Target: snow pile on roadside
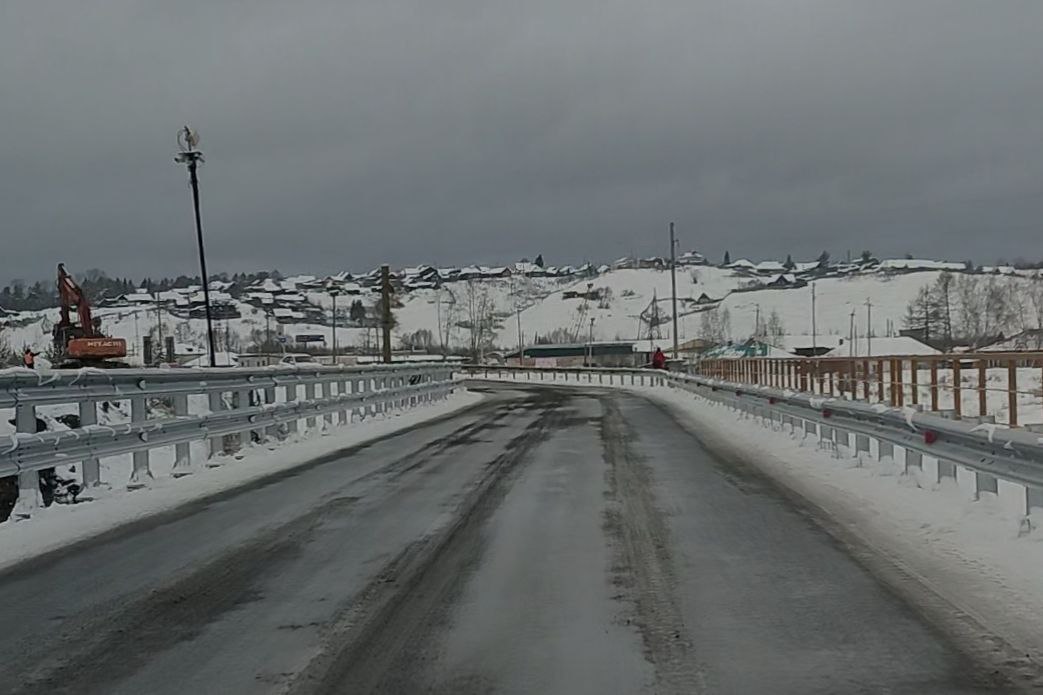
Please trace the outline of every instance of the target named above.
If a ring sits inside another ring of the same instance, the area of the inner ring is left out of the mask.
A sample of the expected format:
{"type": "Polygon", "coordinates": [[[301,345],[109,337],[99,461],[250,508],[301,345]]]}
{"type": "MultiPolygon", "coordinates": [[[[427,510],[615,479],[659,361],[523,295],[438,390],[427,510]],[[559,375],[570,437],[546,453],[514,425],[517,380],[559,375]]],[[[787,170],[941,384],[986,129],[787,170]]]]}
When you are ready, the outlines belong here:
{"type": "Polygon", "coordinates": [[[992,632],[1003,637],[1022,654],[1043,663],[1043,625],[1037,617],[1043,613],[1043,531],[1031,528],[1024,516],[996,495],[985,493],[976,502],[968,489],[950,480],[939,484],[919,476],[902,475],[902,466],[889,460],[842,458],[818,448],[817,440],[791,436],[787,429],[776,431],[731,409],[681,391],[639,387],[632,390],[668,407],[712,449],[756,466],[820,508],[844,529],[992,632]]]}
{"type": "MultiPolygon", "coordinates": [[[[173,509],[181,505],[305,463],[317,457],[402,431],[475,404],[485,397],[479,394],[458,389],[448,400],[388,416],[373,418],[348,426],[332,428],[327,436],[318,436],[285,443],[270,449],[262,446],[248,447],[241,456],[219,458],[221,465],[212,468],[205,465],[202,456],[194,459],[193,474],[182,478],[158,477],[143,489],[128,491],[115,482],[112,489],[100,488],[86,490],[82,497],[92,497],[91,501],[73,505],[56,505],[38,510],[29,520],[0,523],[0,570],[19,562],[101,533],[121,525],[173,509]]],[[[129,472],[129,454],[126,458],[126,467],[129,472]]]]}

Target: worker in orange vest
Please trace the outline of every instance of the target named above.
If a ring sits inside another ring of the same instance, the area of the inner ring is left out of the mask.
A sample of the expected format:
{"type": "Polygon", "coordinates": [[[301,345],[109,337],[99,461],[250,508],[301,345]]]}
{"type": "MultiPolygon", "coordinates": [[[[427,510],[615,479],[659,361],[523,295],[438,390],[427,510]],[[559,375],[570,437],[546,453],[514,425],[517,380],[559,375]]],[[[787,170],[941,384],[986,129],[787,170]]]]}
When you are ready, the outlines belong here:
{"type": "Polygon", "coordinates": [[[23,363],[25,367],[31,369],[35,369],[35,357],[37,353],[32,352],[31,348],[26,347],[23,356],[23,363]]]}

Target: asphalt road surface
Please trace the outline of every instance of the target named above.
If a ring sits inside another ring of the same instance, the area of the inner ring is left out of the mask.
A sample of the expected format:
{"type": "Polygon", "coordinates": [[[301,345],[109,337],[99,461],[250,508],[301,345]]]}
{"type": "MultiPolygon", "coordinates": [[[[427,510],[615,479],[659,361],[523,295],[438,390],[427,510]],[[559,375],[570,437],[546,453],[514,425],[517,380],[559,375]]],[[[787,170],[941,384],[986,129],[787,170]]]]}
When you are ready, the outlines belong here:
{"type": "Polygon", "coordinates": [[[1001,673],[974,660],[899,594],[881,583],[803,508],[749,468],[720,461],[665,412],[634,395],[559,389],[499,390],[477,407],[152,519],[0,574],[0,693],[370,693],[967,693],[1008,691],[1001,673]]]}

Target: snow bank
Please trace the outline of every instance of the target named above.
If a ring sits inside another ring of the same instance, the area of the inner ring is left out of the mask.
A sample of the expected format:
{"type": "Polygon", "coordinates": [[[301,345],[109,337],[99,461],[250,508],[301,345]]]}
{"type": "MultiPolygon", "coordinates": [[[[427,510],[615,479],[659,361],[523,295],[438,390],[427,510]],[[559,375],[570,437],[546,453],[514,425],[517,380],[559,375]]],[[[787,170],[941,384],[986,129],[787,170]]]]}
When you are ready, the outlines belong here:
{"type": "Polygon", "coordinates": [[[1008,642],[1008,647],[1038,664],[1043,663],[1043,625],[1038,618],[1043,612],[1043,535],[1008,501],[1017,497],[987,494],[975,502],[972,487],[961,482],[934,483],[930,476],[902,476],[902,467],[890,460],[841,458],[817,448],[817,442],[792,437],[785,431],[773,431],[731,409],[676,390],[638,388],[634,390],[669,408],[713,450],[734,456],[758,468],[818,506],[844,530],[881,555],[902,575],[914,577],[920,584],[971,619],[1008,642]]]}
{"type": "Polygon", "coordinates": [[[220,466],[211,468],[199,461],[193,468],[194,474],[183,478],[158,477],[146,488],[133,491],[99,488],[85,491],[83,496],[96,499],[76,505],[55,505],[35,512],[30,520],[0,523],[0,570],[19,562],[93,536],[121,525],[173,509],[183,504],[307,462],[320,456],[398,432],[475,404],[484,398],[480,394],[459,390],[445,401],[395,414],[387,418],[370,418],[363,422],[331,429],[329,435],[293,441],[271,448],[253,446],[244,450],[241,457],[224,457],[220,466]]]}

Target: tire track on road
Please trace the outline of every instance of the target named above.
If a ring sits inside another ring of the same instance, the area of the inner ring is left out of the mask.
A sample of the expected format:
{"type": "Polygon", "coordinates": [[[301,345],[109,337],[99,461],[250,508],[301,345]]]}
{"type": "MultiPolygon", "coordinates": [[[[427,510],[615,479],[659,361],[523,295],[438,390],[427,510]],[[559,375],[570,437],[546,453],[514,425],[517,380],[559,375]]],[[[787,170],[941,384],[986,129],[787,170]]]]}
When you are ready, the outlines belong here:
{"type": "Polygon", "coordinates": [[[519,435],[505,444],[503,453],[488,464],[485,474],[467,493],[454,514],[453,521],[434,534],[414,542],[395,557],[325,631],[326,648],[291,682],[285,692],[294,695],[314,695],[350,692],[404,693],[425,690],[424,666],[436,640],[429,639],[443,621],[453,599],[481,554],[481,532],[485,523],[500,504],[518,470],[534,447],[560,424],[563,394],[548,393],[538,400],[544,412],[519,435]]]}
{"type": "Polygon", "coordinates": [[[692,640],[686,627],[677,593],[669,531],[662,514],[657,507],[651,487],[652,471],[632,450],[628,442],[636,439],[635,432],[629,431],[614,396],[602,398],[601,436],[607,468],[606,474],[608,504],[605,513],[604,528],[616,557],[612,572],[612,582],[621,590],[621,597],[632,605],[633,619],[642,637],[645,657],[655,668],[655,692],[687,695],[706,691],[705,677],[695,655],[692,640]]]}

